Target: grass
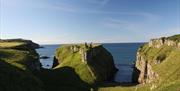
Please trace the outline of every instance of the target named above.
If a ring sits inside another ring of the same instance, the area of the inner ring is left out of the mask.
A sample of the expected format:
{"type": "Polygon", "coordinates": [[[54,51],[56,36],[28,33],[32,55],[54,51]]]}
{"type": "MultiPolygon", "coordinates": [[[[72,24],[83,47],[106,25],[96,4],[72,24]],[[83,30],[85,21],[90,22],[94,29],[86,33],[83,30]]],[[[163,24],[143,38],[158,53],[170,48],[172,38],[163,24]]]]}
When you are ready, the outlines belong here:
{"type": "Polygon", "coordinates": [[[180,42],[180,34],[178,34],[173,36],[167,37],[167,38],[174,41],[179,42],[180,42]]]}
{"type": "Polygon", "coordinates": [[[0,48],[11,48],[25,44],[24,42],[0,42],[0,48]]]}

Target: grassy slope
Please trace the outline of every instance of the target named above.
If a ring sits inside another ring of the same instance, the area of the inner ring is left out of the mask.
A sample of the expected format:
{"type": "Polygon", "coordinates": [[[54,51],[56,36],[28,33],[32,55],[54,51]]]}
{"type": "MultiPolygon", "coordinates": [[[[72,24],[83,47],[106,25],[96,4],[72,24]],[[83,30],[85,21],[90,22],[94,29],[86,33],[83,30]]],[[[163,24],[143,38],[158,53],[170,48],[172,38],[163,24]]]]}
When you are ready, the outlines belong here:
{"type": "Polygon", "coordinates": [[[96,78],[97,77],[93,76],[89,70],[88,66],[87,64],[82,62],[81,60],[81,56],[78,52],[76,53],[72,53],[70,49],[70,46],[63,46],[59,48],[56,53],[56,56],[61,63],[55,68],[58,68],[68,66],[74,68],[75,68],[75,72],[80,75],[80,78],[90,84],[94,83],[94,82],[96,78]]]}
{"type": "Polygon", "coordinates": [[[14,48],[18,47],[16,46],[21,46],[25,44],[21,42],[20,43],[16,42],[1,42],[0,45],[0,79],[1,77],[0,82],[0,89],[4,89],[1,91],[11,91],[15,90],[20,91],[43,91],[41,87],[42,87],[42,83],[32,74],[27,65],[28,65],[28,62],[38,61],[37,58],[38,56],[34,50],[27,50],[22,48],[21,50],[13,49],[14,48]],[[3,49],[6,48],[8,49],[3,49]]]}

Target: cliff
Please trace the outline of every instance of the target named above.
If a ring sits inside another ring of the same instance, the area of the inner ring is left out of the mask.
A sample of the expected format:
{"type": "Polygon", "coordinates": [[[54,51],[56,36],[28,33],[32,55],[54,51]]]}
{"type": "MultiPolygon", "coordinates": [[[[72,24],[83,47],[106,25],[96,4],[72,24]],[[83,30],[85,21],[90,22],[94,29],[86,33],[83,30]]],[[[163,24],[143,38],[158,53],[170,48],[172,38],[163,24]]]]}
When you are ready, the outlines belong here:
{"type": "Polygon", "coordinates": [[[59,65],[58,65],[53,69],[58,69],[66,66],[74,68],[76,73],[79,75],[82,80],[90,84],[93,84],[97,82],[101,82],[110,80],[117,70],[115,67],[112,55],[101,45],[96,44],[92,45],[93,44],[88,44],[82,45],[84,44],[81,44],[77,45],[63,45],[59,48],[57,49],[55,57],[58,61],[59,65]]]}
{"type": "Polygon", "coordinates": [[[115,82],[113,86],[110,85],[106,85],[98,88],[98,91],[179,91],[180,89],[180,49],[179,45],[180,41],[180,34],[178,35],[176,35],[168,37],[164,37],[150,40],[150,42],[145,44],[138,49],[136,61],[133,74],[132,80],[137,83],[138,82],[140,84],[130,86],[116,85],[115,82]]]}
{"type": "Polygon", "coordinates": [[[22,42],[23,41],[18,41],[12,40],[14,41],[1,40],[0,43],[0,91],[14,91],[12,90],[21,91],[44,91],[43,88],[42,82],[41,81],[37,79],[35,75],[33,75],[33,72],[39,70],[40,68],[39,55],[36,53],[35,48],[37,48],[37,45],[34,43],[28,43],[30,42],[25,40],[22,42]]]}
{"type": "Polygon", "coordinates": [[[136,68],[135,73],[139,72],[141,74],[137,74],[133,76],[136,77],[139,76],[137,80],[138,80],[139,83],[144,84],[150,84],[149,89],[152,90],[162,90],[163,89],[167,91],[171,89],[173,91],[172,89],[177,89],[180,87],[176,87],[180,84],[180,65],[180,35],[176,35],[169,37],[165,37],[157,39],[153,39],[148,43],[144,45],[140,48],[139,49],[137,53],[136,68]]]}

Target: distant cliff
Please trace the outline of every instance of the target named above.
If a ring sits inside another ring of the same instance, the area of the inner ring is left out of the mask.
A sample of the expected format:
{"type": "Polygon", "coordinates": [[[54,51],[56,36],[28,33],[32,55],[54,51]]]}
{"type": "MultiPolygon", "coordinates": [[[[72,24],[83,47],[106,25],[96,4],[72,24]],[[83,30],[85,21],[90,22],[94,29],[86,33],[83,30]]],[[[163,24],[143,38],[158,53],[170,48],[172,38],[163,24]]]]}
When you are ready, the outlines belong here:
{"type": "Polygon", "coordinates": [[[57,49],[55,58],[58,60],[59,64],[54,68],[57,69],[66,66],[68,66],[74,68],[76,72],[80,77],[82,80],[90,84],[93,84],[97,82],[101,82],[110,80],[113,76],[117,70],[115,67],[112,55],[101,45],[97,44],[81,44],[77,45],[63,45],[59,48],[57,49]]]}
{"type": "Polygon", "coordinates": [[[153,39],[148,43],[140,47],[137,53],[137,56],[134,74],[134,79],[135,81],[135,77],[139,83],[143,84],[147,84],[151,85],[149,87],[150,90],[155,90],[165,89],[161,91],[164,91],[166,88],[166,91],[168,91],[168,88],[175,89],[179,87],[177,87],[180,83],[180,42],[180,33],[179,35],[175,35],[170,37],[165,37],[157,39],[153,39]]]}
{"type": "Polygon", "coordinates": [[[4,45],[5,45],[6,42],[6,45],[7,46],[0,45],[0,48],[7,48],[11,49],[9,48],[18,49],[35,49],[40,48],[39,44],[37,44],[31,41],[32,40],[18,39],[7,39],[3,40],[0,40],[0,43],[4,43],[4,45]]]}

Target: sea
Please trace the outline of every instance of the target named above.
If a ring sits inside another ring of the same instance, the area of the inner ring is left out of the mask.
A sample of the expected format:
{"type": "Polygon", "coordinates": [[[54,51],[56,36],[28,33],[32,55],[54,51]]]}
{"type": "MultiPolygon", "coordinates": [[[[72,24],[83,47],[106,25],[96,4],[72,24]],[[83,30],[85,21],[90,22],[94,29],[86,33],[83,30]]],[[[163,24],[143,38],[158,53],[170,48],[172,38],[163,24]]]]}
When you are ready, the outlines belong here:
{"type": "MultiPolygon", "coordinates": [[[[132,78],[133,68],[134,64],[136,60],[136,54],[139,47],[145,43],[104,43],[103,46],[112,54],[116,68],[120,69],[119,70],[116,74],[114,78],[114,81],[122,83],[130,83],[132,78]]],[[[45,56],[50,57],[47,59],[40,59],[40,61],[42,65],[42,67],[47,69],[51,69],[53,64],[54,54],[57,48],[61,46],[59,43],[59,45],[55,44],[57,45],[40,45],[44,47],[44,48],[37,49],[37,53],[38,52],[40,56],[45,56]]]]}

